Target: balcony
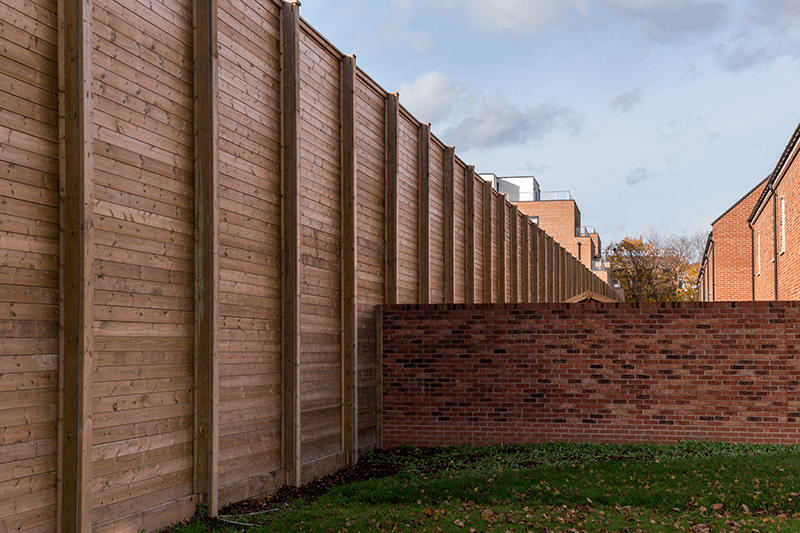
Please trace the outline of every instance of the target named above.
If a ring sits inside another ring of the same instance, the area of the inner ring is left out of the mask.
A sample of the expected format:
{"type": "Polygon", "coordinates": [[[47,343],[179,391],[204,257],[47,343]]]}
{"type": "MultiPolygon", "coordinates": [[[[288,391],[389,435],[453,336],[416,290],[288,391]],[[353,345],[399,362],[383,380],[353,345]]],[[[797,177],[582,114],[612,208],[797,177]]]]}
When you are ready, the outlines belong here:
{"type": "Polygon", "coordinates": [[[569,191],[544,191],[540,193],[539,201],[555,201],[574,200],[574,199],[569,191]]]}
{"type": "Polygon", "coordinates": [[[585,226],[581,227],[575,227],[575,237],[588,237],[593,234],[598,234],[594,226],[585,226]]]}
{"type": "Polygon", "coordinates": [[[506,200],[513,203],[516,202],[531,202],[539,200],[537,192],[504,192],[500,191],[505,195],[506,200]]]}

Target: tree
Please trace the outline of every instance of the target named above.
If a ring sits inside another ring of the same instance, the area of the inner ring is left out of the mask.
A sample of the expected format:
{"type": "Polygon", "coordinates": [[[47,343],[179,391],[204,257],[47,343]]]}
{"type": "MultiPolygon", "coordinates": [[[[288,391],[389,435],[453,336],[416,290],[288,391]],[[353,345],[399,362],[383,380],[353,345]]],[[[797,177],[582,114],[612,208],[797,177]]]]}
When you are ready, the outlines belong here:
{"type": "Polygon", "coordinates": [[[673,234],[665,236],[656,235],[649,238],[659,251],[662,258],[676,270],[677,280],[677,301],[693,301],[697,299],[697,280],[703,255],[708,237],[707,233],[699,231],[689,234],[673,234]]]}
{"type": "Polygon", "coordinates": [[[618,243],[612,243],[606,250],[607,258],[611,264],[612,274],[620,283],[625,293],[626,301],[654,302],[669,301],[694,301],[697,296],[696,280],[699,270],[699,259],[703,249],[697,244],[703,240],[696,235],[673,235],[665,237],[657,235],[647,238],[625,238],[618,243]]]}

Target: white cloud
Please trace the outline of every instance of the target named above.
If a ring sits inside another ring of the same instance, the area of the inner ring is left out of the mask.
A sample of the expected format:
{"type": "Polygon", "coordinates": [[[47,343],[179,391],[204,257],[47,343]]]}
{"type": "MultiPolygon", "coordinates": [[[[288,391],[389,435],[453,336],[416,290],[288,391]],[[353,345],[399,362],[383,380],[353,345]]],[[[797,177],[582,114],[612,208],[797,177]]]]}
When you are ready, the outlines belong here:
{"type": "Polygon", "coordinates": [[[445,9],[465,12],[474,27],[486,31],[504,33],[516,33],[534,30],[547,26],[558,26],[566,17],[577,12],[586,15],[590,0],[495,0],[489,3],[484,0],[421,0],[424,2],[437,5],[445,9]]]}
{"type": "Polygon", "coordinates": [[[747,8],[740,11],[734,25],[713,50],[718,64],[727,70],[736,73],[770,66],[781,57],[800,58],[800,0],[756,0],[748,3],[747,8]]]}
{"type": "Polygon", "coordinates": [[[683,33],[704,32],[715,28],[725,20],[728,11],[725,3],[719,0],[498,0],[488,3],[484,0],[419,0],[415,2],[408,0],[393,0],[392,4],[399,13],[408,13],[415,5],[426,4],[426,8],[462,13],[476,29],[489,32],[518,34],[546,27],[559,27],[576,20],[592,24],[597,15],[594,11],[607,8],[626,19],[644,22],[647,34],[660,39],[670,38],[683,33]]]}
{"type": "Polygon", "coordinates": [[[436,39],[424,30],[412,29],[410,23],[415,5],[411,0],[392,0],[393,16],[378,26],[376,34],[377,44],[384,48],[396,47],[401,45],[405,45],[419,52],[432,52],[436,46],[436,39]]]}
{"type": "Polygon", "coordinates": [[[623,16],[639,20],[645,23],[645,30],[647,35],[660,40],[673,38],[681,34],[702,33],[710,31],[720,26],[727,19],[728,11],[725,3],[715,0],[610,0],[609,4],[615,12],[623,16]]]}
{"type": "Polygon", "coordinates": [[[394,23],[387,23],[380,27],[378,33],[381,37],[381,44],[385,47],[392,47],[400,45],[406,45],[419,52],[432,52],[436,47],[437,40],[424,31],[414,31],[406,27],[401,27],[394,23]]]}
{"type": "Polygon", "coordinates": [[[525,146],[533,142],[540,141],[549,136],[563,133],[578,135],[585,119],[571,108],[552,103],[542,103],[526,109],[516,107],[508,102],[498,99],[486,100],[479,105],[476,113],[447,130],[444,135],[454,145],[468,149],[485,149],[509,146],[525,146]]]}
{"type": "Polygon", "coordinates": [[[642,102],[643,98],[643,92],[641,88],[639,88],[620,94],[614,98],[613,98],[609,106],[614,110],[620,111],[624,113],[629,111],[642,102]]]}
{"type": "Polygon", "coordinates": [[[741,23],[736,31],[731,32],[714,50],[718,63],[730,72],[741,72],[771,65],[780,57],[800,58],[800,0],[757,0],[743,13],[741,23]]]}
{"type": "Polygon", "coordinates": [[[625,183],[630,186],[634,186],[642,182],[652,179],[656,174],[654,171],[650,170],[645,167],[638,167],[630,172],[624,179],[625,183]]]}
{"type": "Polygon", "coordinates": [[[430,122],[435,123],[448,120],[453,114],[457,105],[463,97],[466,90],[464,85],[448,77],[437,71],[433,71],[423,74],[412,83],[400,85],[401,102],[418,118],[424,122],[430,122]]]}
{"type": "Polygon", "coordinates": [[[718,63],[726,69],[736,73],[768,64],[784,53],[780,42],[776,42],[768,30],[759,31],[755,28],[750,28],[745,30],[741,30],[731,35],[721,44],[715,50],[718,63]]]}
{"type": "Polygon", "coordinates": [[[663,141],[669,141],[681,138],[694,137],[699,132],[705,128],[705,118],[700,114],[688,108],[683,108],[676,112],[671,116],[664,119],[656,129],[659,139],[663,141]]]}
{"type": "Polygon", "coordinates": [[[755,0],[748,10],[748,15],[752,18],[757,19],[774,24],[780,22],[781,18],[786,16],[794,18],[800,18],[800,1],[796,0],[755,0]]]}
{"type": "Polygon", "coordinates": [[[509,146],[524,146],[554,134],[565,133],[574,135],[580,132],[584,118],[571,108],[551,102],[538,104],[530,107],[517,106],[499,97],[486,95],[480,91],[472,89],[466,84],[452,79],[435,71],[424,74],[411,83],[401,87],[401,101],[420,121],[444,124],[444,131],[440,130],[443,140],[462,149],[482,149],[509,146]]]}

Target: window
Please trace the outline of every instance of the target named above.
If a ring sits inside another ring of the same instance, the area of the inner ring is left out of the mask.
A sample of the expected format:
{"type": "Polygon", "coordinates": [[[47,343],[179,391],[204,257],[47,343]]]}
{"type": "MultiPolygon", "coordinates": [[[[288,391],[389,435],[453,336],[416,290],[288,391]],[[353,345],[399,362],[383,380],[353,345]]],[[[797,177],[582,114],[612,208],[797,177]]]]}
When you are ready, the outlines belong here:
{"type": "Polygon", "coordinates": [[[757,234],[757,248],[756,252],[757,256],[757,275],[760,275],[761,269],[761,238],[760,231],[758,231],[757,234]]]}
{"type": "Polygon", "coordinates": [[[786,229],[785,226],[785,196],[782,196],[781,199],[780,227],[781,231],[781,249],[780,253],[783,254],[785,251],[786,229]]]}

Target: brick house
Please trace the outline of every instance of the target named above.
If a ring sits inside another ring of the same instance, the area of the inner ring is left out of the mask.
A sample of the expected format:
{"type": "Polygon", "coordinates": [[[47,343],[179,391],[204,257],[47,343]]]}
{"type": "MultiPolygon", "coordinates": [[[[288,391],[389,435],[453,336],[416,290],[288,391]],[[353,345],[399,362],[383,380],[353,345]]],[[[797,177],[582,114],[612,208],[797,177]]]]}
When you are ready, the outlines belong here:
{"type": "Polygon", "coordinates": [[[798,143],[800,136],[800,126],[798,126],[766,184],[748,220],[754,234],[753,259],[753,298],[757,300],[800,300],[800,228],[800,163],[797,159],[798,143]]]}
{"type": "Polygon", "coordinates": [[[581,226],[581,213],[574,199],[569,191],[541,191],[538,181],[532,176],[518,176],[500,177],[493,174],[480,174],[484,179],[492,181],[495,189],[506,196],[507,200],[513,204],[578,260],[604,282],[614,286],[614,282],[605,262],[601,260],[602,248],[600,237],[594,226],[581,226]]]}
{"type": "Polygon", "coordinates": [[[751,230],[747,221],[768,179],[768,176],[732,206],[712,223],[712,230],[709,234],[698,279],[698,301],[743,301],[752,299],[752,261],[751,230]]]}
{"type": "Polygon", "coordinates": [[[773,172],[713,223],[704,255],[698,280],[700,301],[773,300],[800,300],[800,171],[800,163],[797,159],[797,153],[800,148],[800,124],[782,154],[773,172]]]}

